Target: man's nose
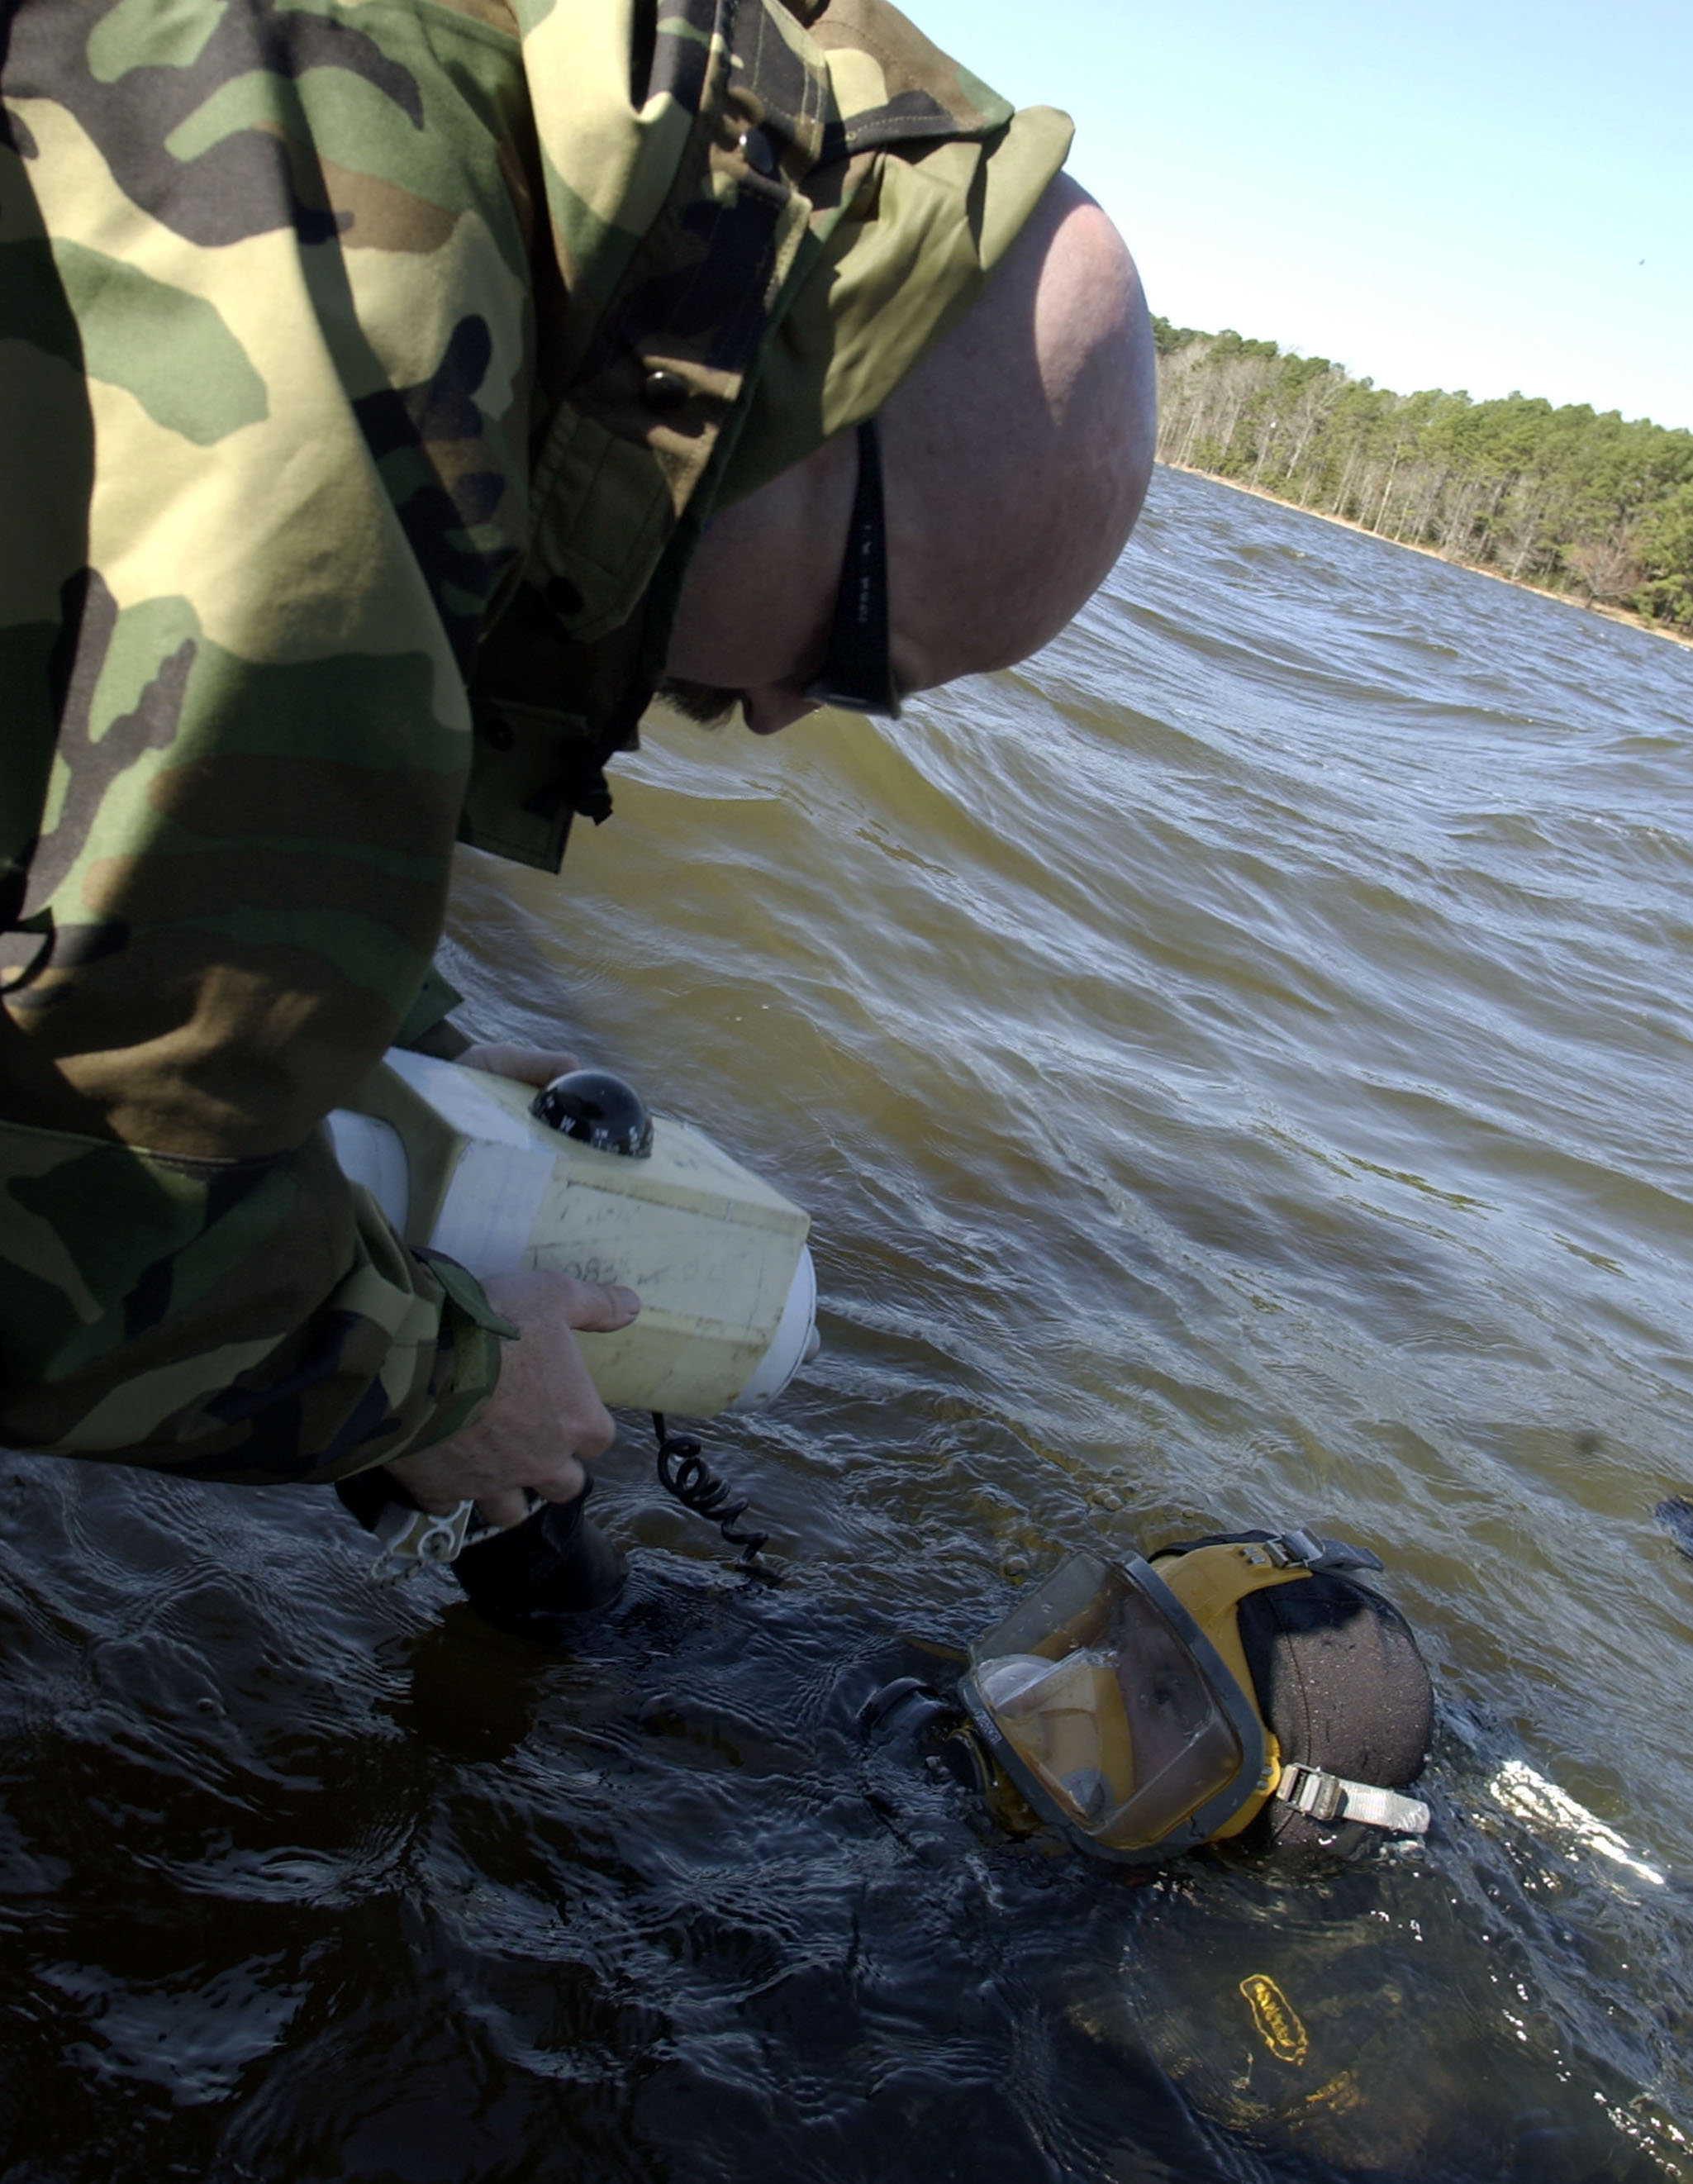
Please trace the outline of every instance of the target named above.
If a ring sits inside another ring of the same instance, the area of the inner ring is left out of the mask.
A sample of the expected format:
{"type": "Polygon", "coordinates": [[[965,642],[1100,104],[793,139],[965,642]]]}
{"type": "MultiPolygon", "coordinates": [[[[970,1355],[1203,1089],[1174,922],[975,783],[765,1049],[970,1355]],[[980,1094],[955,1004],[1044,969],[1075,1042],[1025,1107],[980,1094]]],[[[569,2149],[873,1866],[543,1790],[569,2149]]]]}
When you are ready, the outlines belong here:
{"type": "Polygon", "coordinates": [[[745,689],[742,692],[742,708],[746,727],[755,735],[771,735],[818,709],[815,703],[806,699],[799,687],[791,683],[780,683],[745,689]]]}

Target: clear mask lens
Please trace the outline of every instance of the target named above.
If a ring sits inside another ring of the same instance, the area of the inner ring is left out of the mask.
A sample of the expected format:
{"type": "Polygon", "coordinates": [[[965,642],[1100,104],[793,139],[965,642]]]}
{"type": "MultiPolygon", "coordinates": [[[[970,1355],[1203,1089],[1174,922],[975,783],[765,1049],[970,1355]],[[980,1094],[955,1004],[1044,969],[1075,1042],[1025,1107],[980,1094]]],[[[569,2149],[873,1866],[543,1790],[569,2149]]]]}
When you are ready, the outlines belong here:
{"type": "Polygon", "coordinates": [[[1083,1553],[1072,1557],[1026,1603],[972,1648],[972,1668],[963,1685],[966,1703],[1018,1786],[1038,1808],[1105,1850],[1132,1854],[1161,1844],[1201,1808],[1243,1782],[1242,1801],[1256,1780],[1264,1748],[1255,1713],[1205,1642],[1163,1584],[1143,1563],[1125,1568],[1083,1553]]]}

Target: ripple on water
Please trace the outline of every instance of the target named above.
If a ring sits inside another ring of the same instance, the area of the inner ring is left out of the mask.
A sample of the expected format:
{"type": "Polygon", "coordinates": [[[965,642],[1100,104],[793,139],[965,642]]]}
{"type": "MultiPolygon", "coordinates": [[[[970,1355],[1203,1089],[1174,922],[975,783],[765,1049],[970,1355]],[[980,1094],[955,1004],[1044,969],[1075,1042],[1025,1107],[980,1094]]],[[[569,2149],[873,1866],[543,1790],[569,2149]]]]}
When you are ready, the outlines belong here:
{"type": "Polygon", "coordinates": [[[582,830],[560,884],[465,855],[449,957],[481,1029],[578,1044],[718,1134],[814,1212],[827,1351],[775,1412],[712,1429],[711,1448],[796,1567],[782,1591],[748,1591],[654,1485],[640,1420],[603,1466],[600,1502],[638,1576],[577,1660],[543,1659],[435,1591],[373,1592],[363,1541],[326,1494],[209,1489],[19,1459],[0,1472],[1,2131],[18,2179],[467,2178],[1227,2177],[1689,2175],[1693,1770],[1684,1731],[1693,1572],[1657,1511],[1688,1496],[1689,1314],[1688,655],[1670,645],[1198,480],[1162,472],[1138,543],[1070,635],[1023,670],[915,703],[898,728],[822,717],[771,745],[651,723],[607,830],[582,830]],[[860,1724],[867,1698],[902,1678],[946,1695],[963,1645],[1067,1546],[1150,1544],[1261,1518],[1307,1519],[1377,1546],[1434,1664],[1442,1708],[1428,1849],[1302,1876],[1212,1859],[1146,1884],[1001,1835],[947,1767],[933,1710],[860,1724]],[[1524,1763],[1587,1807],[1663,1885],[1596,1853],[1593,1836],[1501,1787],[1524,1763]]]}

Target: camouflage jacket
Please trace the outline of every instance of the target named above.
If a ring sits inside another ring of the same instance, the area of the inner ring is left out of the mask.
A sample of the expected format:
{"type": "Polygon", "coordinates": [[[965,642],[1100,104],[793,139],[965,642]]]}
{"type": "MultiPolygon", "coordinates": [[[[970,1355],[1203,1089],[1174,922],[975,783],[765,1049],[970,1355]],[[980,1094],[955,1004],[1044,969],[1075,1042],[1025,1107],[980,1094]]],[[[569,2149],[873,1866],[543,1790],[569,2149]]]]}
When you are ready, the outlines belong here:
{"type": "Polygon", "coordinates": [[[556,866],[572,808],[600,809],[599,760],[632,735],[693,538],[714,500],[745,491],[877,405],[927,343],[970,300],[1065,152],[1061,117],[1011,114],[879,0],[15,0],[0,12],[0,914],[9,982],[0,1019],[0,1439],[14,1447],[147,1463],[206,1479],[329,1479],[448,1435],[485,1401],[498,1368],[486,1308],[467,1276],[409,1254],[335,1166],[320,1123],[395,1035],[439,936],[454,837],[556,866]]]}

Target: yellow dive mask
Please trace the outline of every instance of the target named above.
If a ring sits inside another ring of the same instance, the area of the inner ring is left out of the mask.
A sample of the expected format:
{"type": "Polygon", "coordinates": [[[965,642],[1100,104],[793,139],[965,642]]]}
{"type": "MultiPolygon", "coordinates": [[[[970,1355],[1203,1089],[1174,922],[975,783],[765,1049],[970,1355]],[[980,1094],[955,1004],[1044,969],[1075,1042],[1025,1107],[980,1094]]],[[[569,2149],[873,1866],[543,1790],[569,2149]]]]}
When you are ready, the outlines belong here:
{"type": "Polygon", "coordinates": [[[1377,1783],[1329,1771],[1322,1752],[1284,1748],[1333,1742],[1332,1715],[1345,1749],[1402,1784],[1419,1768],[1433,1713],[1426,1670],[1403,1622],[1384,1598],[1341,1574],[1383,1567],[1373,1554],[1296,1530],[1197,1543],[1147,1559],[1074,1553],[1006,1618],[973,1646],[960,1696],[994,1759],[1034,1811],[1086,1850],[1124,1861],[1145,1863],[1245,1830],[1273,1799],[1322,1828],[1351,1822],[1416,1836],[1427,1830],[1428,1808],[1377,1783]],[[1278,1739],[1275,1646],[1317,1670],[1334,1688],[1328,1713],[1312,1714],[1304,1685],[1278,1739]],[[1302,1585],[1308,1596],[1292,1616],[1278,1602],[1267,1651],[1255,1624],[1252,1665],[1242,1633],[1242,1604],[1270,1590],[1302,1585]],[[1383,1736],[1347,1717],[1381,1699],[1388,1725],[1383,1736]]]}

